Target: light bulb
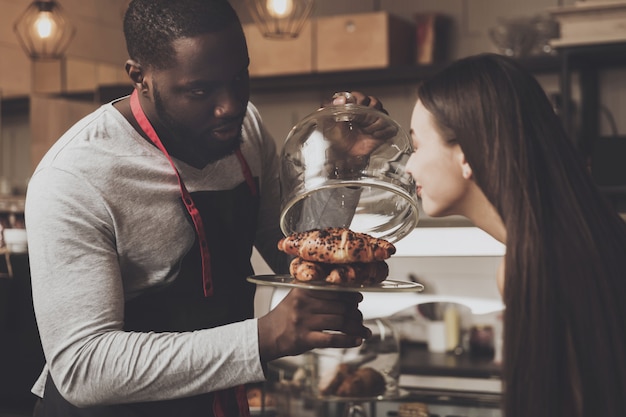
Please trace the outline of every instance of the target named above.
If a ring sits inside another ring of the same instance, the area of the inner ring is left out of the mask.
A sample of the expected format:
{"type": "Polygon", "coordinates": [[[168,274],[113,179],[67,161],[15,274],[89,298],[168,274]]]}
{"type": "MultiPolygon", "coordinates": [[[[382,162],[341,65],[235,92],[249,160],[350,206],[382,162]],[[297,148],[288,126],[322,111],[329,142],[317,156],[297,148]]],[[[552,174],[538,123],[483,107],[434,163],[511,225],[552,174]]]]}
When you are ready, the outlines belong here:
{"type": "Polygon", "coordinates": [[[50,12],[43,11],[39,13],[39,14],[34,24],[36,32],[41,39],[46,39],[50,37],[56,28],[56,24],[52,18],[50,12]]]}
{"type": "Polygon", "coordinates": [[[283,18],[289,16],[293,11],[293,0],[267,0],[266,6],[268,12],[272,17],[279,18],[283,18]]]}

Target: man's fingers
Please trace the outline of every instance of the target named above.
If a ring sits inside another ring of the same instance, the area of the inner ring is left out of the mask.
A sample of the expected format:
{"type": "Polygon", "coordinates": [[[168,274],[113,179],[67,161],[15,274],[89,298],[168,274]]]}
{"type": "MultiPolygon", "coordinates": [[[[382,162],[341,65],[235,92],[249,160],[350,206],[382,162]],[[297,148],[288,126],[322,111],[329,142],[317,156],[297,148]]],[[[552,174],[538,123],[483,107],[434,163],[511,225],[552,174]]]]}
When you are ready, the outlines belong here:
{"type": "Polygon", "coordinates": [[[360,346],[364,339],[357,336],[353,336],[335,332],[310,332],[307,336],[307,343],[311,346],[315,346],[319,348],[350,348],[360,346]]]}

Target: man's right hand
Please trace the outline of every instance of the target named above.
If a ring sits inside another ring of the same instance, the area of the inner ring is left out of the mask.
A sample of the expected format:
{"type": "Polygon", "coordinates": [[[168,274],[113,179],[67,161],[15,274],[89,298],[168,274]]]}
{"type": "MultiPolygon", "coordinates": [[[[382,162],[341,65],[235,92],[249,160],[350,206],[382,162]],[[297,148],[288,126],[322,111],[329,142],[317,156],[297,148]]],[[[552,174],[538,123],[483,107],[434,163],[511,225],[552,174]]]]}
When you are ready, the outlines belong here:
{"type": "Polygon", "coordinates": [[[261,360],[267,362],[285,356],[297,355],[316,348],[349,348],[358,346],[371,335],[371,331],[363,325],[362,313],[358,309],[358,305],[363,299],[362,293],[354,292],[339,292],[293,289],[287,295],[274,309],[258,320],[259,344],[261,360]]]}

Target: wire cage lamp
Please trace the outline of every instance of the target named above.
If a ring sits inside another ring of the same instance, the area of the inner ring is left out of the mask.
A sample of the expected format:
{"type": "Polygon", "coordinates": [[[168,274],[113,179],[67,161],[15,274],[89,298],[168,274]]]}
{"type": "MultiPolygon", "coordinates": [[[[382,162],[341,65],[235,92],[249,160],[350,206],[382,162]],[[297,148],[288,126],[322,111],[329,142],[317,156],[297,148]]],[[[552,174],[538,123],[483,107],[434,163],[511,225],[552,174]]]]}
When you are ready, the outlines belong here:
{"type": "Polygon", "coordinates": [[[272,39],[285,39],[296,38],[312,12],[315,0],[246,0],[246,3],[252,17],[264,37],[272,39]]]}
{"type": "Polygon", "coordinates": [[[75,34],[75,29],[65,17],[63,10],[56,0],[34,0],[16,21],[13,28],[21,46],[32,60],[48,60],[59,59],[63,57],[64,53],[75,34]]]}

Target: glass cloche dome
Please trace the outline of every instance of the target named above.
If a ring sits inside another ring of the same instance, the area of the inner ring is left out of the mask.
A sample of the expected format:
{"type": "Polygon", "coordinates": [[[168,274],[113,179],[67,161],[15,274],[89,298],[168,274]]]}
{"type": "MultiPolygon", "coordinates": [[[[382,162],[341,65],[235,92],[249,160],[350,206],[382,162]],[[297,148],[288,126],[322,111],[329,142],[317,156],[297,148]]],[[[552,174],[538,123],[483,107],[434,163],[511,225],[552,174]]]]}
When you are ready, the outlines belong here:
{"type": "Polygon", "coordinates": [[[280,224],[284,235],[318,228],[331,227],[347,227],[354,231],[395,242],[414,230],[419,218],[415,184],[404,168],[412,150],[410,137],[396,122],[383,112],[370,107],[359,105],[350,93],[337,93],[346,97],[346,104],[323,107],[307,116],[293,127],[286,139],[281,156],[281,167],[282,209],[280,224]]]}

